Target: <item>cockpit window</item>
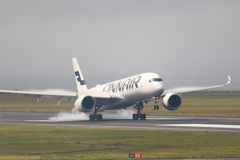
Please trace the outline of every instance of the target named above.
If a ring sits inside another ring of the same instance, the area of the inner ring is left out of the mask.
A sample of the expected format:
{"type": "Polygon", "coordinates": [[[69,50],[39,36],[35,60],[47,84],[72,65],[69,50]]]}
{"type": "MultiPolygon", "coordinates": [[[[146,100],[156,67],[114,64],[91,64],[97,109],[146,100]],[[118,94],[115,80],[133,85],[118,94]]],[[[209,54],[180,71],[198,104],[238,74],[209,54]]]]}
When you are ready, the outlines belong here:
{"type": "Polygon", "coordinates": [[[152,81],[159,82],[164,81],[160,78],[153,78],[152,81]]]}

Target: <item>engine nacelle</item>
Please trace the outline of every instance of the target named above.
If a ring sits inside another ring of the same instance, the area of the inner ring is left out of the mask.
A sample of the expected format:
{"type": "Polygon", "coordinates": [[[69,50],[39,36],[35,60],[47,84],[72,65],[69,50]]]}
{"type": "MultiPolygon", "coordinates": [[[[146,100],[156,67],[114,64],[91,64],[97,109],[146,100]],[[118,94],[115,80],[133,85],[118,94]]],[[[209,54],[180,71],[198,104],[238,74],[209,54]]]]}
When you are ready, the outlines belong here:
{"type": "Polygon", "coordinates": [[[95,99],[93,97],[84,95],[80,95],[82,96],[78,96],[80,97],[76,100],[74,105],[76,109],[77,109],[81,112],[89,112],[93,110],[96,104],[95,99]]]}
{"type": "Polygon", "coordinates": [[[173,111],[179,109],[181,105],[182,101],[181,97],[179,95],[171,93],[167,93],[162,100],[162,104],[161,102],[163,108],[169,111],[173,111]]]}

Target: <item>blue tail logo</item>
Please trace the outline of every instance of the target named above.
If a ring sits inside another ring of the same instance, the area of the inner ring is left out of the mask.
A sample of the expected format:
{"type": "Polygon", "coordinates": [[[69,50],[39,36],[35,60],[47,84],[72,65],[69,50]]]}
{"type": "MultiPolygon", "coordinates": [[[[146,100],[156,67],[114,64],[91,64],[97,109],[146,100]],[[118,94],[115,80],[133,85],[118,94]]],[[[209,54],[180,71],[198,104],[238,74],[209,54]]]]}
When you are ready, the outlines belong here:
{"type": "Polygon", "coordinates": [[[80,82],[81,85],[86,85],[85,80],[82,80],[80,75],[78,70],[77,72],[76,70],[75,74],[77,77],[77,81],[80,82]]]}

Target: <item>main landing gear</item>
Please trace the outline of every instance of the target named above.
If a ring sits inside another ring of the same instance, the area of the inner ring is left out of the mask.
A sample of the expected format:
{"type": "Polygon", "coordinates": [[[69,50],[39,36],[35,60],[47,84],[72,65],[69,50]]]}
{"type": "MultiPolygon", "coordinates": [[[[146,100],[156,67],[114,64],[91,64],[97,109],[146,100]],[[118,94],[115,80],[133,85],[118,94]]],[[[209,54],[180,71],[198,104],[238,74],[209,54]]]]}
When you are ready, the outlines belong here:
{"type": "Polygon", "coordinates": [[[137,120],[140,119],[141,120],[145,120],[146,118],[146,114],[141,114],[141,110],[144,108],[143,103],[144,102],[140,102],[136,104],[137,105],[133,107],[136,109],[137,109],[137,114],[133,114],[133,120],[137,120]]]}
{"type": "Polygon", "coordinates": [[[97,111],[102,107],[96,107],[95,105],[94,114],[90,114],[89,117],[90,122],[91,121],[96,121],[94,120],[101,121],[102,121],[102,115],[101,114],[97,114],[97,111]]]}
{"type": "Polygon", "coordinates": [[[155,97],[155,105],[153,106],[153,110],[159,110],[159,106],[157,105],[158,101],[158,97],[155,97]]]}
{"type": "Polygon", "coordinates": [[[93,120],[101,121],[102,119],[102,115],[100,114],[95,114],[97,115],[91,114],[89,116],[90,121],[95,121],[93,120]]]}

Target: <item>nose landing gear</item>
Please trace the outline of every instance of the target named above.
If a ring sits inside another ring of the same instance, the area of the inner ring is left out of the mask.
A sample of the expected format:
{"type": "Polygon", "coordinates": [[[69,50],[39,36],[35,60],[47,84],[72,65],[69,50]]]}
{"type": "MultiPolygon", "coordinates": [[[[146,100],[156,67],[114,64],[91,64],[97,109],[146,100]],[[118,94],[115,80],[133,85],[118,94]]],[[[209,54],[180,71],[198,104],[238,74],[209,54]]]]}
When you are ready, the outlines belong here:
{"type": "Polygon", "coordinates": [[[159,110],[159,105],[157,105],[158,101],[158,97],[155,97],[155,105],[153,106],[153,110],[159,110]]]}

